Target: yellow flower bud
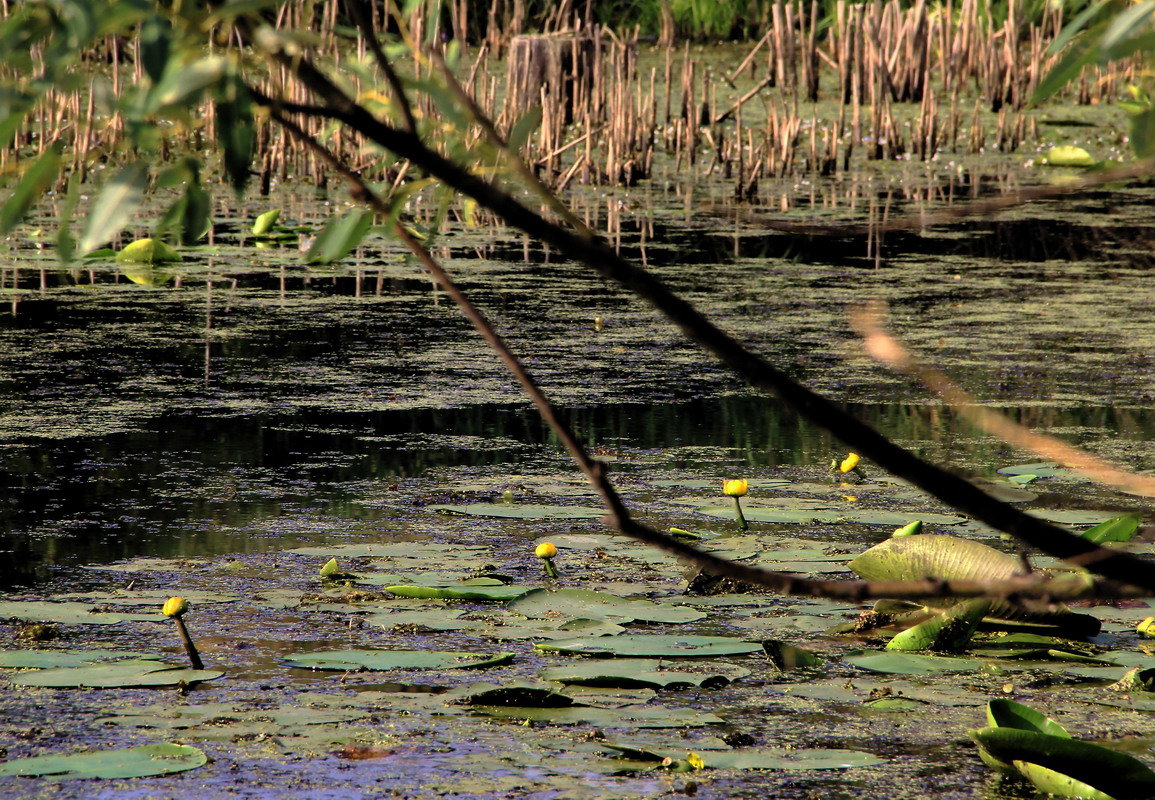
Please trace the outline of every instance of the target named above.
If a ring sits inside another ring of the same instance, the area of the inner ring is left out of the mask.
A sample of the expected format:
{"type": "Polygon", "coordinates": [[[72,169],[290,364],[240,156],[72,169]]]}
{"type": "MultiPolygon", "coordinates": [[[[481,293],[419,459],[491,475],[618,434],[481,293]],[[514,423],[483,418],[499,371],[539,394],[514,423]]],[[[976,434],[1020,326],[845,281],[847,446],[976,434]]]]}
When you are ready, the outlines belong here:
{"type": "Polygon", "coordinates": [[[540,558],[547,559],[555,557],[558,553],[556,546],[549,542],[544,542],[536,546],[535,552],[536,556],[540,558]]]}
{"type": "Polygon", "coordinates": [[[849,472],[855,468],[859,464],[860,456],[852,452],[839,464],[838,468],[840,472],[845,473],[849,472]]]}
{"type": "Polygon", "coordinates": [[[179,617],[188,611],[189,607],[189,603],[182,597],[172,597],[165,602],[162,608],[162,613],[168,617],[179,617]]]}
{"type": "Polygon", "coordinates": [[[723,481],[723,492],[725,496],[738,497],[745,496],[748,492],[748,481],[745,479],[729,479],[723,481]]]}

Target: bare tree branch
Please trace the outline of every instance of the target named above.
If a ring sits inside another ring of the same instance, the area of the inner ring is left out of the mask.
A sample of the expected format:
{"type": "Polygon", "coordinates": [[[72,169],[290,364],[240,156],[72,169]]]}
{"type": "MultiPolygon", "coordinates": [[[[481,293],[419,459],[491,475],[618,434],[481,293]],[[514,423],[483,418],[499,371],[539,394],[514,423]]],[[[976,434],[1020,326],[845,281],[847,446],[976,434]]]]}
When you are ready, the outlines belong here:
{"type": "MultiPolygon", "coordinates": [[[[606,464],[591,457],[539,386],[484,315],[460,289],[444,269],[399,222],[393,222],[393,230],[433,276],[510,371],[598,493],[608,511],[605,522],[626,535],[670,553],[712,573],[759,585],[783,594],[840,598],[858,601],[876,598],[922,599],[940,597],[991,596],[1049,601],[1077,597],[1119,597],[1142,596],[1141,592],[1107,581],[1089,581],[1080,577],[1051,578],[1026,572],[1023,576],[1000,582],[922,580],[881,582],[855,581],[818,581],[731,562],[698,549],[636,521],[607,476],[606,464]]],[[[274,108],[269,113],[287,132],[319,156],[349,183],[351,196],[384,216],[390,215],[389,205],[354,171],[347,167],[326,147],[274,108]]]]}
{"type": "Polygon", "coordinates": [[[473,198],[511,225],[536,237],[639,295],[662,312],[688,336],[755,387],[775,394],[801,414],[821,426],[890,473],[907,480],[955,508],[1046,553],[1076,563],[1110,579],[1155,592],[1155,569],[1146,561],[1124,553],[1111,551],[993,498],[970,483],[896,445],[833,402],[802,385],[734,340],[645,270],[623,260],[605,241],[579,234],[549,222],[505,192],[430,149],[416,135],[385,125],[346,95],[305,57],[267,48],[267,52],[335,110],[335,116],[372,141],[419,166],[448,185],[473,198]]]}

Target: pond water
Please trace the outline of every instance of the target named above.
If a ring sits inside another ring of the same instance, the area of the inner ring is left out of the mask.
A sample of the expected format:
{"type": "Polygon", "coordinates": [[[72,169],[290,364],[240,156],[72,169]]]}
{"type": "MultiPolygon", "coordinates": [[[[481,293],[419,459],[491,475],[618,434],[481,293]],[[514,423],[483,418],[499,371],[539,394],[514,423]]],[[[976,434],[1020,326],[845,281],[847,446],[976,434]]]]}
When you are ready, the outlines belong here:
{"type": "MultiPolygon", "coordinates": [[[[537,652],[527,640],[564,634],[491,603],[399,600],[378,594],[387,584],[493,575],[532,587],[544,581],[531,547],[546,537],[559,542],[563,586],[650,597],[680,610],[687,576],[674,560],[602,535],[595,501],[546,428],[450,303],[394,243],[375,237],[335,267],[305,268],[295,242],[259,249],[245,231],[260,207],[242,213],[223,200],[213,240],[170,268],[125,268],[101,259],[61,271],[47,249],[19,246],[0,279],[0,586],[9,598],[70,596],[113,610],[181,591],[199,607],[190,621],[208,663],[229,673],[180,700],[139,688],[92,693],[37,689],[35,707],[8,692],[0,741],[14,755],[157,740],[195,742],[216,759],[204,776],[112,785],[115,796],[225,795],[234,778],[304,797],[379,784],[409,796],[647,797],[675,791],[699,796],[892,797],[894,785],[922,787],[910,796],[980,797],[989,779],[965,738],[987,698],[1007,692],[1055,710],[1080,733],[1134,738],[1131,752],[1152,755],[1143,711],[1104,712],[1070,688],[1085,679],[1054,666],[988,666],[961,681],[864,676],[842,661],[852,645],[822,632],[858,613],[853,605],[736,594],[692,600],[703,613],[677,632],[784,639],[818,652],[827,671],[784,676],[759,655],[726,657],[753,674],[724,689],[667,692],[590,698],[576,722],[521,708],[506,713],[460,697],[474,680],[529,680],[570,658],[537,652]],[[767,746],[856,750],[874,759],[844,772],[736,772],[695,780],[637,772],[594,753],[605,739],[710,752],[751,740],[767,746]],[[286,668],[311,653],[365,647],[515,652],[513,664],[488,669],[335,673],[286,668]],[[871,693],[904,692],[929,705],[916,716],[860,711],[871,693]],[[322,584],[316,572],[330,555],[359,576],[353,585],[322,584]],[[202,706],[212,725],[175,724],[171,714],[202,706]],[[76,732],[44,731],[44,711],[78,721],[76,732]]],[[[579,209],[724,327],[905,446],[978,479],[1035,458],[975,432],[922,389],[861,358],[845,314],[850,303],[887,299],[894,331],[983,402],[1134,469],[1155,469],[1150,272],[1152,186],[1112,188],[916,233],[797,235],[774,230],[774,220],[891,218],[926,206],[920,187],[956,185],[976,194],[1041,179],[1030,167],[999,174],[900,166],[850,179],[782,184],[780,201],[736,210],[710,189],[659,180],[643,194],[578,196],[579,209]]],[[[733,557],[812,574],[848,577],[844,562],[917,516],[934,532],[974,536],[1004,548],[997,536],[867,467],[863,485],[831,483],[827,465],[846,450],[822,430],[739,384],[642,303],[511,232],[454,227],[436,243],[436,253],[513,346],[647,521],[713,536],[735,532],[719,492],[721,477],[751,477],[752,520],[768,502],[783,502],[796,521],[766,516],[749,535],[709,538],[733,557]]],[[[1015,491],[1025,506],[1081,526],[1148,505],[1060,474],[1015,491]]],[[[93,637],[62,624],[65,645],[159,650],[179,662],[179,643],[153,619],[127,619],[93,637]]],[[[1133,630],[1140,608],[1097,610],[1108,623],[1096,644],[1144,661],[1133,630]]],[[[311,197],[285,193],[269,201],[290,225],[313,225],[331,209],[311,197]]],[[[26,784],[0,777],[0,793],[26,784]]]]}

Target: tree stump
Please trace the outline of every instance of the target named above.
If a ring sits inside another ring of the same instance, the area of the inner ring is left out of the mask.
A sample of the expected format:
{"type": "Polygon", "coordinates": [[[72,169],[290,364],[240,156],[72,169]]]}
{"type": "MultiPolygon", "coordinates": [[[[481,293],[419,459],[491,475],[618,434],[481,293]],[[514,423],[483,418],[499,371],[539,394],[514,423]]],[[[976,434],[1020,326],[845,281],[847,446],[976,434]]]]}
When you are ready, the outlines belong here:
{"type": "Polygon", "coordinates": [[[547,105],[551,115],[559,115],[564,125],[582,117],[594,93],[597,69],[601,56],[600,29],[596,26],[577,30],[570,30],[547,34],[527,34],[511,38],[506,62],[507,68],[505,119],[512,120],[520,117],[533,105],[547,105]]]}

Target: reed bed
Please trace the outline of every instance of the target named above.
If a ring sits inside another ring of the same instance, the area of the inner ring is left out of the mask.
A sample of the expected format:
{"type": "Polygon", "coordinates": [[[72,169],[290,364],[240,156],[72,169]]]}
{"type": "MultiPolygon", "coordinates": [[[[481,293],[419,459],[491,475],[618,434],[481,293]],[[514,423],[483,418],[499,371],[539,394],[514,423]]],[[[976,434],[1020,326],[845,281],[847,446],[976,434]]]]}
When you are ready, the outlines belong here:
{"type": "MultiPolygon", "coordinates": [[[[517,145],[522,156],[546,183],[561,191],[572,185],[631,185],[654,174],[655,159],[665,159],[673,170],[728,181],[737,200],[758,199],[760,181],[795,174],[835,175],[868,160],[921,160],[1015,150],[1038,141],[1037,121],[1026,101],[1059,57],[1046,51],[1066,22],[1059,3],[1028,20],[1024,0],[1010,0],[1004,20],[995,22],[985,0],[947,0],[943,2],[766,0],[765,30],[734,63],[721,64],[716,53],[684,43],[656,48],[640,43],[638,31],[615,31],[590,21],[588,4],[559,3],[552,8],[543,33],[526,34],[525,0],[492,3],[485,21],[468,2],[450,2],[441,18],[417,12],[406,21],[387,18],[385,6],[374,5],[376,29],[404,22],[414,41],[475,41],[458,64],[459,79],[506,135],[536,106],[542,116],[535,132],[517,145]]],[[[87,84],[70,93],[52,92],[0,153],[0,171],[56,142],[64,142],[80,175],[123,152],[126,121],[106,99],[144,81],[136,40],[110,39],[87,55],[87,84]]],[[[338,2],[280,5],[278,26],[316,30],[319,61],[331,69],[343,69],[363,102],[376,112],[395,120],[396,110],[363,42],[350,37],[338,2]]],[[[273,125],[258,119],[255,170],[265,194],[275,181],[307,180],[325,186],[326,170],[311,154],[291,145],[273,125]]],[[[371,180],[401,184],[409,169],[371,150],[355,136],[322,120],[301,119],[301,124],[371,180]]],[[[1053,102],[1086,105],[1114,102],[1141,67],[1139,60],[1107,73],[1091,65],[1053,102]]],[[[213,107],[207,103],[185,125],[159,129],[156,147],[162,155],[201,150],[216,134],[213,107]]],[[[296,104],[313,102],[282,68],[274,68],[255,81],[265,93],[296,104]]],[[[415,113],[431,132],[441,112],[430,95],[417,95],[415,113]]],[[[416,79],[439,80],[435,66],[421,58],[398,66],[416,79]]],[[[483,133],[478,127],[456,132],[453,146],[476,147],[483,133]]]]}

